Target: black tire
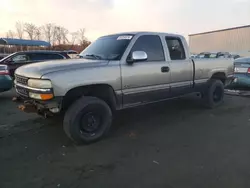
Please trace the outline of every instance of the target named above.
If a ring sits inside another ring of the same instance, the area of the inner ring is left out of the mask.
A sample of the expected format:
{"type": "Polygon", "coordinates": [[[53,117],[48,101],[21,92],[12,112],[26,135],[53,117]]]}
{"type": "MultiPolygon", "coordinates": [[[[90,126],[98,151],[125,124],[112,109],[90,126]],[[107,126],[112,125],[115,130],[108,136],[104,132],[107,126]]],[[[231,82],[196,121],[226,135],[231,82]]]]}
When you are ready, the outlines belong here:
{"type": "Polygon", "coordinates": [[[78,144],[88,144],[94,142],[98,140],[107,134],[111,126],[112,122],[112,112],[110,108],[107,103],[100,99],[95,97],[82,97],[72,104],[68,110],[66,111],[63,123],[64,130],[68,137],[78,144]]]}
{"type": "Polygon", "coordinates": [[[216,107],[222,104],[224,100],[224,85],[221,80],[220,80],[213,79],[208,82],[208,87],[207,87],[205,92],[202,95],[204,106],[211,109],[216,107]]]}

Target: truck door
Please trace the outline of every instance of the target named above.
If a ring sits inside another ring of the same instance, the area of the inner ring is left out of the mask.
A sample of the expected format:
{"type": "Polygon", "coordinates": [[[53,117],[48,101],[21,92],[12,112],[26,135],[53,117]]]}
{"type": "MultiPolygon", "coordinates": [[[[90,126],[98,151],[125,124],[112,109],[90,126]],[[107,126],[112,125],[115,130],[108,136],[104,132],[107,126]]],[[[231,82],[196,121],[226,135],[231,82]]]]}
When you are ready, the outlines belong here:
{"type": "Polygon", "coordinates": [[[137,38],[132,47],[127,57],[127,61],[131,56],[132,52],[137,51],[142,51],[146,52],[148,57],[146,61],[136,62],[129,64],[125,61],[121,63],[122,86],[123,100],[124,107],[129,106],[138,105],[144,103],[152,102],[157,101],[168,98],[170,94],[170,81],[169,62],[167,62],[165,57],[161,38],[157,35],[142,35],[137,38]]]}
{"type": "Polygon", "coordinates": [[[193,76],[193,65],[192,61],[189,57],[189,54],[186,53],[185,50],[182,40],[178,37],[166,36],[165,39],[165,45],[166,45],[169,52],[169,60],[171,75],[171,82],[170,86],[171,90],[171,95],[174,97],[180,95],[186,94],[190,92],[192,92],[193,76]]]}

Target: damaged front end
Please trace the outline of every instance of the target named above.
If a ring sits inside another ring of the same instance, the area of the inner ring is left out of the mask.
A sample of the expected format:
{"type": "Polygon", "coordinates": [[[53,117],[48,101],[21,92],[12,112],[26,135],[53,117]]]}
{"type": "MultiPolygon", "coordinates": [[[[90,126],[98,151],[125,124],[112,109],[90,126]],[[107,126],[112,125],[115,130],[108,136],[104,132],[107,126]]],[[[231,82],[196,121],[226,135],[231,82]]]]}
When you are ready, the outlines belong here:
{"type": "Polygon", "coordinates": [[[50,80],[37,79],[33,79],[17,75],[14,75],[16,79],[14,83],[18,97],[12,99],[16,102],[19,103],[19,104],[18,108],[23,111],[27,113],[36,113],[43,116],[47,118],[47,117],[54,116],[60,113],[61,109],[62,99],[62,97],[58,97],[54,96],[54,93],[51,82],[50,80]]]}
{"type": "Polygon", "coordinates": [[[36,101],[36,100],[21,98],[23,97],[19,96],[15,98],[13,98],[13,101],[19,103],[18,108],[19,109],[24,112],[29,113],[36,113],[46,118],[47,118],[58,115],[61,111],[61,101],[63,100],[59,99],[59,98],[48,101],[36,101]]]}

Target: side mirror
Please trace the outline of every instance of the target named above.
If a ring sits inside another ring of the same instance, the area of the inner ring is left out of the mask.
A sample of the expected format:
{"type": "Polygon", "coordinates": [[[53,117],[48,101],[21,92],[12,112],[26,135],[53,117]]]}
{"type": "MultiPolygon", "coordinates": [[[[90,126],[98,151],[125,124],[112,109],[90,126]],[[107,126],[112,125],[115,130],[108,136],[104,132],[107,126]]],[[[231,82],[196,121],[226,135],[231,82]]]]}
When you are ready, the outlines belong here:
{"type": "Polygon", "coordinates": [[[132,54],[131,59],[127,62],[130,63],[136,62],[143,61],[147,60],[148,57],[146,52],[142,51],[136,51],[132,52],[132,54]]]}

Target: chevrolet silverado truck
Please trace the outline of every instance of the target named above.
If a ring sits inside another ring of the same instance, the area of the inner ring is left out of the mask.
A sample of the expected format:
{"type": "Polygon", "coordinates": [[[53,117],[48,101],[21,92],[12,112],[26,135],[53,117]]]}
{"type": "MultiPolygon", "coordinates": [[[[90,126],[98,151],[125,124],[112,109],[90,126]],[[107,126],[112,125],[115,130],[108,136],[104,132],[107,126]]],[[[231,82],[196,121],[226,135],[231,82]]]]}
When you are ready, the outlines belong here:
{"type": "Polygon", "coordinates": [[[203,102],[207,107],[212,108],[220,105],[223,101],[225,84],[226,85],[233,80],[233,60],[225,58],[221,59],[200,59],[194,60],[190,58],[189,48],[184,37],[175,34],[148,32],[132,32],[116,34],[100,37],[84,50],[80,55],[80,59],[58,60],[27,65],[18,68],[15,73],[15,86],[17,94],[22,98],[22,104],[18,107],[26,112],[35,112],[47,117],[59,115],[63,115],[63,125],[65,132],[71,139],[77,143],[91,143],[103,137],[107,133],[111,126],[114,113],[119,110],[181,97],[181,96],[192,93],[200,93],[203,102]]]}

